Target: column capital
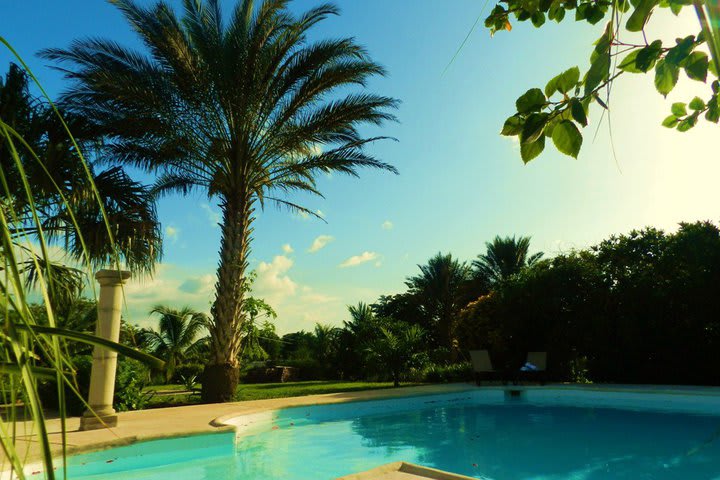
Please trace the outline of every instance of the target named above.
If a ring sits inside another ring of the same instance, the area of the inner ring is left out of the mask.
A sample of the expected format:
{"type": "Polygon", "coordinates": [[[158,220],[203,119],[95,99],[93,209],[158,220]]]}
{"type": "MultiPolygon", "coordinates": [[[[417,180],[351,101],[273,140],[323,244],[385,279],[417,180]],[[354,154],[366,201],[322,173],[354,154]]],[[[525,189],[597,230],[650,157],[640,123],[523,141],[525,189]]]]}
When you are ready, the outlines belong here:
{"type": "Polygon", "coordinates": [[[129,271],[104,269],[96,272],[95,277],[101,286],[107,286],[120,285],[124,284],[126,280],[130,278],[131,274],[129,271]]]}

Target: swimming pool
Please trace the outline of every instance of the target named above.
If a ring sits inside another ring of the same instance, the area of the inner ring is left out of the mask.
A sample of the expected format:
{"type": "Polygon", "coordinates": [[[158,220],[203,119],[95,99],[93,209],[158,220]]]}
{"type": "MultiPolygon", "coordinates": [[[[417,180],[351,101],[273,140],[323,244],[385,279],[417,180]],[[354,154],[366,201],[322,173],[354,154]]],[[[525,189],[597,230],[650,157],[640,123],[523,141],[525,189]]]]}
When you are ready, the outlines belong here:
{"type": "Polygon", "coordinates": [[[557,388],[527,389],[517,398],[500,389],[477,388],[459,393],[285,409],[231,419],[239,433],[213,434],[147,442],[71,457],[68,476],[73,479],[253,479],[329,479],[401,460],[488,480],[720,479],[720,396],[701,393],[662,393],[622,391],[589,391],[557,388]]]}

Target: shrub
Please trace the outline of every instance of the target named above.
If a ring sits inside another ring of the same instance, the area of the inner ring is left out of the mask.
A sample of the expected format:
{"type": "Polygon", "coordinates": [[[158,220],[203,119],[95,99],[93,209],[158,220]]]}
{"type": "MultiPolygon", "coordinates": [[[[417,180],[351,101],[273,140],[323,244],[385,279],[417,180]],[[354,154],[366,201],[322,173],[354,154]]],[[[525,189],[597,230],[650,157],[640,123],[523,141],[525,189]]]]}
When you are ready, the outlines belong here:
{"type": "Polygon", "coordinates": [[[328,375],[328,368],[320,362],[314,359],[297,359],[299,360],[282,361],[283,366],[295,367],[297,370],[297,380],[325,380],[334,378],[334,375],[328,375]]]}
{"type": "MultiPolygon", "coordinates": [[[[67,384],[64,388],[65,406],[67,414],[71,416],[78,416],[83,414],[87,407],[83,399],[87,402],[92,364],[92,357],[89,355],[78,355],[71,358],[71,362],[75,371],[75,375],[76,387],[82,396],[82,400],[67,384]]],[[[58,409],[59,407],[58,389],[56,381],[42,380],[38,386],[38,393],[45,408],[58,409]]]]}
{"type": "Polygon", "coordinates": [[[118,367],[115,390],[114,407],[117,411],[121,411],[140,410],[146,408],[149,402],[154,395],[154,392],[145,392],[144,389],[148,384],[149,372],[148,367],[137,361],[128,359],[124,359],[118,363],[118,367]]]}
{"type": "Polygon", "coordinates": [[[201,381],[203,370],[204,372],[204,365],[199,363],[185,363],[187,364],[182,364],[175,369],[174,375],[172,380],[174,384],[175,383],[184,384],[183,378],[188,379],[194,377],[199,381],[201,381]]]}
{"type": "Polygon", "coordinates": [[[468,362],[447,365],[431,364],[424,369],[423,381],[431,383],[444,383],[468,381],[473,380],[473,372],[472,365],[468,362]]]}
{"type": "Polygon", "coordinates": [[[576,383],[587,384],[593,383],[588,376],[588,358],[585,356],[574,358],[570,363],[571,381],[576,383]]]}

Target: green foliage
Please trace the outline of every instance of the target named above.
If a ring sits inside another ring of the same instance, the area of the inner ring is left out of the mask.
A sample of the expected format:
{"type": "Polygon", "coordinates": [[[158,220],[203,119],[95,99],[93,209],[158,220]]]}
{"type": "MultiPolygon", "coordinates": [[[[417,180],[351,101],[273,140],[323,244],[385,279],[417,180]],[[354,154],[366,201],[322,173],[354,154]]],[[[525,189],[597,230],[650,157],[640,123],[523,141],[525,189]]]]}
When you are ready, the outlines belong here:
{"type": "Polygon", "coordinates": [[[472,262],[473,276],[483,278],[489,285],[493,285],[517,273],[527,266],[535,263],[542,258],[543,253],[539,252],[532,255],[529,254],[530,242],[530,237],[523,236],[517,237],[504,237],[496,236],[492,242],[486,243],[486,253],[478,255],[477,259],[472,262]]]}
{"type": "Polygon", "coordinates": [[[147,367],[141,363],[134,360],[119,361],[116,379],[115,392],[113,403],[114,408],[118,411],[129,411],[145,409],[150,403],[155,393],[151,391],[144,391],[149,382],[149,371],[147,367]]]}
{"type": "Polygon", "coordinates": [[[589,250],[571,253],[538,262],[496,284],[493,292],[468,305],[461,314],[459,330],[463,349],[487,348],[492,351],[496,368],[519,368],[528,351],[548,351],[550,376],[560,380],[672,384],[717,384],[717,373],[707,361],[720,347],[720,306],[706,300],[712,298],[720,280],[720,228],[710,223],[681,224],[677,233],[668,234],[651,228],[611,237],[589,250]]]}
{"type": "Polygon", "coordinates": [[[149,314],[159,316],[159,327],[158,331],[150,329],[143,333],[143,342],[152,353],[165,361],[165,375],[168,382],[172,379],[176,368],[189,356],[206,346],[207,342],[201,335],[208,330],[209,320],[207,316],[188,307],[177,309],[161,305],[156,305],[149,314]]]}
{"type": "MultiPolygon", "coordinates": [[[[511,30],[511,17],[520,22],[530,21],[537,28],[543,27],[546,18],[560,22],[565,16],[565,11],[575,11],[575,20],[595,25],[606,19],[604,30],[591,51],[589,67],[582,77],[580,67],[573,67],[548,80],[544,90],[531,88],[516,100],[516,112],[505,121],[500,134],[519,137],[521,159],[527,164],[545,150],[545,137],[551,137],[555,146],[561,153],[577,158],[582,146],[583,134],[580,128],[588,125],[587,117],[592,103],[597,103],[602,109],[608,109],[612,84],[620,75],[628,73],[646,73],[654,69],[654,83],[658,92],[666,97],[677,85],[681,69],[692,80],[707,83],[710,76],[717,78],[720,67],[720,14],[713,0],[706,0],[693,3],[689,0],[634,0],[604,1],[550,0],[546,1],[502,0],[493,9],[484,22],[492,35],[501,30],[511,30]],[[674,46],[664,46],[661,40],[646,39],[640,44],[624,41],[625,32],[643,32],[653,12],[659,8],[668,8],[676,15],[684,8],[692,5],[697,15],[701,30],[699,34],[676,39],[674,46]],[[710,56],[702,50],[706,47],[710,50],[710,56]],[[627,18],[623,29],[622,18],[627,18]]],[[[720,116],[717,100],[717,89],[713,86],[713,96],[707,101],[693,103],[693,113],[683,115],[674,112],[662,122],[664,126],[686,132],[696,124],[702,114],[707,121],[718,123],[720,116]]]]}
{"type": "Polygon", "coordinates": [[[399,386],[402,379],[410,374],[411,369],[420,369],[427,363],[427,354],[424,350],[424,331],[419,325],[409,325],[403,322],[389,320],[381,327],[379,336],[368,345],[368,353],[375,368],[378,373],[386,372],[390,374],[395,387],[399,386]]]}
{"type": "MultiPolygon", "coordinates": [[[[468,265],[449,254],[438,253],[424,265],[419,265],[420,274],[407,278],[405,283],[408,288],[408,294],[413,298],[422,314],[422,318],[411,319],[411,323],[419,324],[430,335],[436,345],[446,348],[449,354],[448,360],[453,361],[457,355],[456,318],[459,311],[468,302],[467,293],[464,288],[470,279],[471,271],[468,265]]],[[[394,320],[406,320],[404,319],[394,318],[394,320]]]]}
{"type": "Polygon", "coordinates": [[[587,357],[577,357],[570,361],[570,380],[574,383],[585,384],[589,384],[593,383],[588,376],[588,361],[587,357]]]}
{"type": "Polygon", "coordinates": [[[200,379],[202,375],[204,369],[204,365],[200,363],[184,363],[175,368],[175,375],[172,382],[179,383],[183,383],[182,378],[188,379],[193,378],[200,379]]]}
{"type": "Polygon", "coordinates": [[[472,366],[469,362],[462,362],[460,363],[445,365],[432,363],[424,368],[422,372],[422,378],[424,382],[433,383],[448,383],[472,381],[474,374],[472,366]]]}
{"type": "Polygon", "coordinates": [[[573,157],[576,159],[582,144],[582,136],[576,125],[571,120],[562,120],[553,127],[552,134],[552,140],[556,147],[560,152],[573,157]]]}

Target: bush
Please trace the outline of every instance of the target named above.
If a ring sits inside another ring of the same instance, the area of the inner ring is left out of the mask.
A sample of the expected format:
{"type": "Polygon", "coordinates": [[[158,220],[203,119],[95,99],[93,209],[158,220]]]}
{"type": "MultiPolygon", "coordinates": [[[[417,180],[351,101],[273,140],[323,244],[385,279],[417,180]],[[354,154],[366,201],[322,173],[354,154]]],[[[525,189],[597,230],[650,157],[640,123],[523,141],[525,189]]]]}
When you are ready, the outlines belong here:
{"type": "Polygon", "coordinates": [[[194,377],[199,381],[201,381],[203,370],[204,372],[204,365],[199,363],[189,363],[180,365],[176,368],[172,379],[173,383],[177,383],[182,384],[184,383],[183,379],[188,379],[194,377]]]}
{"type": "MultiPolygon", "coordinates": [[[[75,373],[76,388],[82,396],[82,400],[67,384],[64,390],[66,414],[72,416],[78,416],[83,414],[87,407],[83,400],[87,401],[92,363],[92,357],[89,355],[79,355],[71,358],[75,373]]],[[[55,381],[42,380],[38,386],[38,392],[44,407],[51,409],[59,409],[58,387],[55,381]]]]}
{"type": "Polygon", "coordinates": [[[472,365],[468,362],[464,362],[460,363],[447,365],[432,364],[426,367],[423,372],[423,381],[430,383],[445,383],[471,381],[474,375],[472,365]]]}
{"type": "Polygon", "coordinates": [[[328,368],[315,359],[299,359],[297,360],[293,360],[282,362],[283,366],[293,367],[297,369],[297,380],[323,380],[334,379],[336,375],[328,374],[328,368]]]}
{"type": "Polygon", "coordinates": [[[153,396],[155,392],[144,392],[144,388],[147,386],[149,377],[149,369],[144,365],[137,361],[128,359],[124,359],[118,363],[118,367],[115,390],[114,407],[117,411],[121,411],[140,410],[146,408],[153,396]]]}

